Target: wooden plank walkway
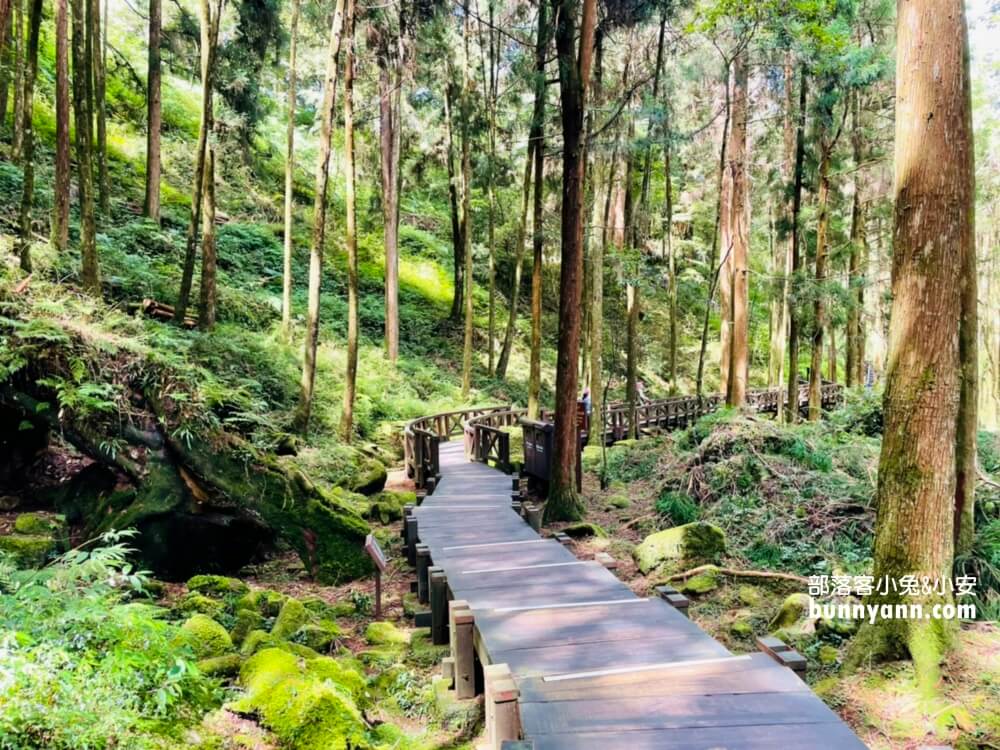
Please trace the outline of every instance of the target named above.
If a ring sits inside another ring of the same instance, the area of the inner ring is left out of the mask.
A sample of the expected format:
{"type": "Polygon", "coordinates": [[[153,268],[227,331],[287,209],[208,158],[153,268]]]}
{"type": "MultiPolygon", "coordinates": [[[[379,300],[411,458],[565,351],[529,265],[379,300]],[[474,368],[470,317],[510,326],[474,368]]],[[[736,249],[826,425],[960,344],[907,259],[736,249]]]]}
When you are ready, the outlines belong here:
{"type": "Polygon", "coordinates": [[[440,443],[441,476],[435,491],[409,512],[408,523],[417,557],[418,587],[430,600],[436,637],[452,644],[452,658],[447,660],[461,698],[486,690],[487,748],[532,748],[536,750],[660,750],[750,750],[779,747],[783,750],[850,750],[866,747],[794,672],[765,654],[735,656],[664,600],[639,598],[600,563],[579,560],[559,541],[541,538],[512,507],[510,477],[482,463],[468,462],[461,442],[440,443]],[[446,629],[449,600],[452,625],[450,637],[446,629]]]}

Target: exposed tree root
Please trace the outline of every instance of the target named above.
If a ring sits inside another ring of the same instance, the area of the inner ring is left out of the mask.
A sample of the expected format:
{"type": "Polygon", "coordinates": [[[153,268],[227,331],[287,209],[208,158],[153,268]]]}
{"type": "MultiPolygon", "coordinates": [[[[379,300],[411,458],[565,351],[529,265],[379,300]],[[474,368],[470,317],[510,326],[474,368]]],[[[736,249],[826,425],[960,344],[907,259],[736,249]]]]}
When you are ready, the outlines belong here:
{"type": "Polygon", "coordinates": [[[770,571],[744,570],[722,567],[710,564],[706,564],[669,576],[666,581],[683,580],[704,572],[712,571],[733,577],[784,580],[808,585],[808,578],[793,574],[770,571]]]}

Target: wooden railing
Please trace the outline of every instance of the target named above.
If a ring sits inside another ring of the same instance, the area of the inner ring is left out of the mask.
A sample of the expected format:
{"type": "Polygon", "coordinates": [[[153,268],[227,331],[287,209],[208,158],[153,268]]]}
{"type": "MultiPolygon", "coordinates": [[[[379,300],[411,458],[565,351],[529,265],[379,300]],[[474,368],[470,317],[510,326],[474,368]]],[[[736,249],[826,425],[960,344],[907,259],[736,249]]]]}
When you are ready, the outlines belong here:
{"type": "MultiPolygon", "coordinates": [[[[427,488],[429,479],[436,481],[440,474],[439,445],[462,433],[468,460],[489,464],[507,473],[512,472],[513,462],[510,452],[510,434],[504,429],[520,424],[524,437],[524,463],[526,472],[547,479],[548,453],[544,447],[552,441],[548,438],[554,414],[551,410],[543,410],[540,421],[526,420],[527,409],[507,406],[490,406],[441,413],[419,418],[408,423],[404,431],[404,451],[407,474],[420,489],[427,488]]],[[[651,432],[681,429],[719,408],[724,402],[721,395],[714,394],[709,396],[681,396],[637,404],[634,413],[636,428],[640,436],[651,432]]],[[[633,413],[628,403],[615,402],[604,410],[604,441],[609,444],[628,438],[632,429],[633,413]]],[[[783,387],[748,391],[747,408],[760,413],[776,413],[787,392],[783,387]]],[[[821,393],[822,408],[835,408],[843,398],[842,385],[824,382],[821,393]]],[[[798,404],[800,411],[808,406],[808,384],[801,384],[798,393],[798,404]]]]}

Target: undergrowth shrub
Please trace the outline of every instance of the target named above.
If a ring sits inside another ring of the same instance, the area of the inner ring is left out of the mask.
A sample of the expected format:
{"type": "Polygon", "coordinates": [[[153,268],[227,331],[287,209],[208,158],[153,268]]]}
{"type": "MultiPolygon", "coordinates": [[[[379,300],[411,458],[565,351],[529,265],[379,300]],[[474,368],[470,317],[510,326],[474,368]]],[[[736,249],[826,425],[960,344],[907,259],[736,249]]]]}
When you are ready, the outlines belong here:
{"type": "Polygon", "coordinates": [[[182,733],[222,700],[217,682],[202,675],[194,665],[194,655],[178,636],[179,629],[162,618],[163,610],[132,598],[143,595],[146,576],[129,565],[127,541],[135,532],[122,531],[105,535],[95,549],[77,548],[41,571],[18,571],[0,562],[0,746],[12,748],[44,747],[53,750],[85,750],[114,747],[159,750],[178,746],[182,733]]]}
{"type": "Polygon", "coordinates": [[[668,519],[674,526],[690,523],[697,520],[699,516],[699,508],[696,502],[686,494],[675,490],[666,489],[662,491],[655,504],[655,509],[658,514],[668,519]]]}
{"type": "Polygon", "coordinates": [[[968,553],[955,557],[955,575],[976,577],[976,585],[974,593],[966,599],[977,606],[977,619],[993,621],[1000,619],[1000,519],[993,519],[981,525],[977,528],[972,548],[968,553]]]}

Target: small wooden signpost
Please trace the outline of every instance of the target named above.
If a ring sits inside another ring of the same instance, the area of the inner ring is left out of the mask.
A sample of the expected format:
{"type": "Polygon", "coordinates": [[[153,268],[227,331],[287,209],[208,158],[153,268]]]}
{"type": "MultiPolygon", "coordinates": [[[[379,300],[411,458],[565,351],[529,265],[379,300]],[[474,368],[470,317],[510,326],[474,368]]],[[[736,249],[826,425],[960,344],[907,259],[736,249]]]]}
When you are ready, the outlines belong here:
{"type": "Polygon", "coordinates": [[[376,619],[380,619],[382,615],[381,600],[381,574],[387,569],[387,559],[385,554],[372,534],[368,534],[365,543],[364,549],[375,565],[375,615],[376,619]]]}

